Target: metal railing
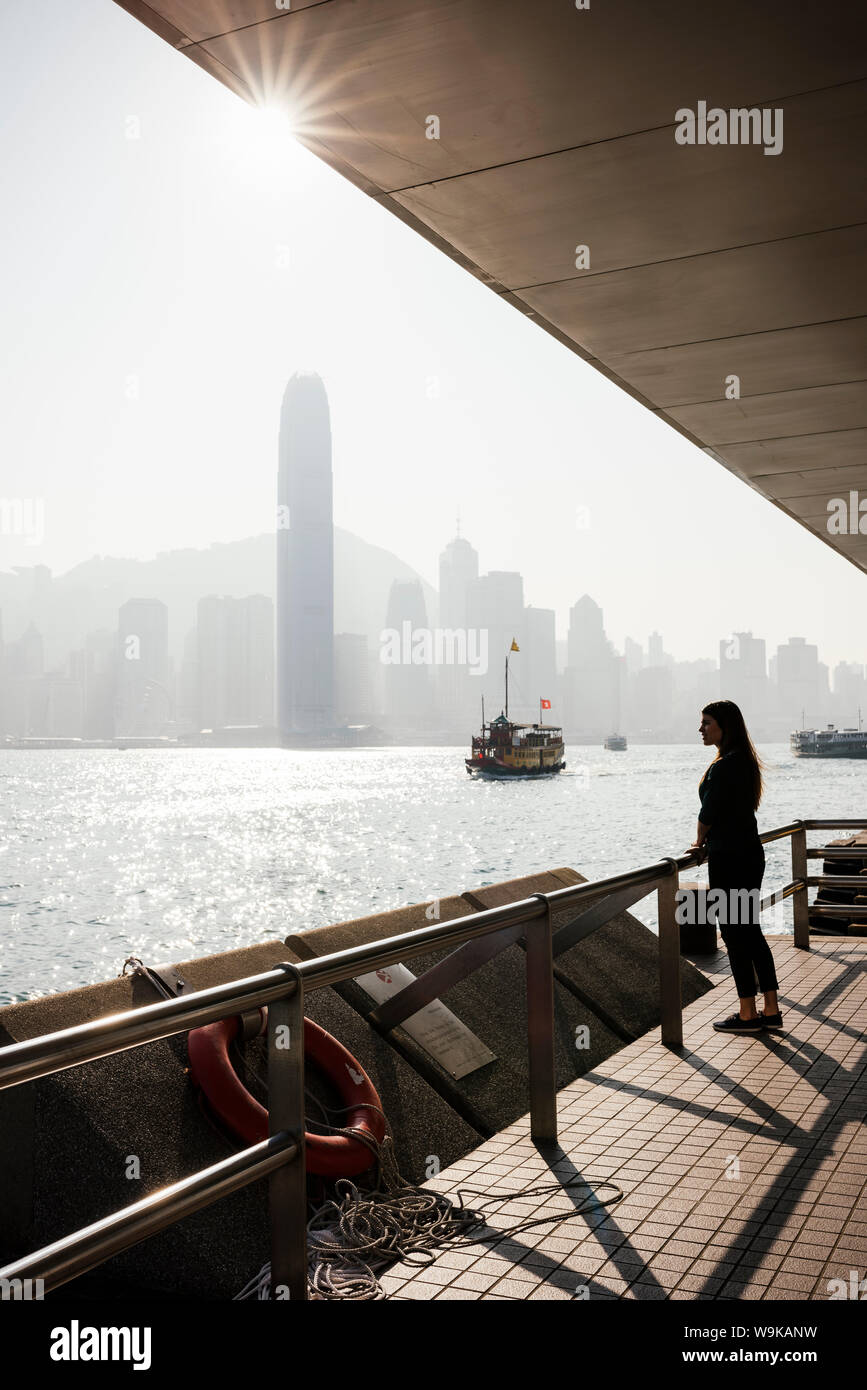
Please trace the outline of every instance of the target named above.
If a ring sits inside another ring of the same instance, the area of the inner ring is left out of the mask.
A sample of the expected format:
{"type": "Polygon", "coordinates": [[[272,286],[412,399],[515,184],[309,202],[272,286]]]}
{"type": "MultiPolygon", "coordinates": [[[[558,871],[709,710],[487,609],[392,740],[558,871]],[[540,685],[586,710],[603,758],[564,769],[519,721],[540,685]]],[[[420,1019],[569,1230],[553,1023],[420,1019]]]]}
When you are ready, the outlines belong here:
{"type": "MultiPolygon", "coordinates": [[[[111,1257],[263,1177],[269,1179],[272,1297],[307,1298],[305,1125],[304,1108],[304,998],[307,993],[434,951],[454,947],[450,955],[377,1009],[371,1020],[385,1032],[522,937],[526,951],[527,1037],[531,1137],[538,1142],[553,1142],[557,1136],[553,982],[555,957],[653,890],[657,891],[661,1041],[672,1048],[683,1044],[677,892],[680,872],[701,862],[699,852],[690,852],[614,876],[532,896],[519,901],[296,964],[284,963],[266,972],[0,1048],[0,1090],[23,1084],[239,1013],[268,1005],[269,1138],[170,1185],[1,1269],[2,1281],[40,1279],[48,1291],[99,1266],[111,1257]],[[553,932],[553,913],[575,907],[579,913],[553,932]]],[[[763,908],[793,896],[795,946],[809,950],[808,887],[863,886],[865,880],[807,875],[808,858],[847,859],[867,857],[867,846],[836,850],[807,849],[807,830],[867,829],[867,820],[797,821],[761,835],[763,845],[791,836],[793,881],[761,902],[763,908]]],[[[845,907],[848,916],[865,917],[864,907],[845,907]]]]}

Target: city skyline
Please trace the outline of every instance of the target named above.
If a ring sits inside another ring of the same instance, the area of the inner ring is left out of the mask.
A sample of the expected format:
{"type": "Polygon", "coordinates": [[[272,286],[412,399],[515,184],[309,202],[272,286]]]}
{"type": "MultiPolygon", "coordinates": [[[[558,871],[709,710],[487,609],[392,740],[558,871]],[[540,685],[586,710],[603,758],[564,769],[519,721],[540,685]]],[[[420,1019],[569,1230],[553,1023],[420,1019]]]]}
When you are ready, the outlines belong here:
{"type": "MultiPolygon", "coordinates": [[[[759,738],[784,738],[802,722],[815,727],[831,720],[851,726],[867,706],[865,667],[858,661],[822,662],[820,646],[797,634],[772,648],[759,633],[733,632],[716,640],[717,653],[676,660],[659,631],[626,638],[622,652],[607,634],[603,608],[587,593],[572,605],[567,636],[557,638],[553,610],[527,606],[520,572],[480,571],[479,555],[466,537],[455,536],[440,552],[442,589],[429,609],[419,578],[391,577],[385,600],[381,589],[364,632],[334,631],[329,646],[335,673],[335,725],[373,726],[389,735],[464,734],[474,726],[479,695],[485,695],[490,713],[502,703],[501,662],[515,638],[520,655],[512,668],[512,713],[520,719],[533,720],[541,697],[553,701],[552,716],[577,742],[594,742],[619,729],[639,739],[673,741],[686,734],[700,705],[720,696],[740,703],[759,738]],[[436,622],[467,632],[484,629],[485,669],[451,664],[451,656],[387,666],[382,643],[387,633],[405,627],[428,634],[436,622]]],[[[275,710],[274,673],[279,629],[271,596],[263,594],[218,595],[210,592],[198,597],[196,624],[185,632],[181,660],[169,656],[170,607],[159,598],[133,597],[118,606],[115,630],[96,629],[52,666],[45,661],[42,636],[32,617],[16,637],[5,629],[0,605],[0,729],[4,737],[158,737],[281,727],[275,710]]],[[[44,600],[50,584],[38,586],[44,600]]]]}
{"type": "MultiPolygon", "coordinates": [[[[44,565],[16,566],[9,570],[0,569],[0,616],[4,610],[3,591],[4,580],[13,582],[27,575],[43,575],[49,582],[56,583],[67,578],[76,578],[81,568],[92,563],[145,565],[178,557],[210,557],[232,552],[235,547],[240,551],[259,542],[272,547],[281,530],[279,523],[274,531],[263,532],[256,536],[244,536],[233,542],[217,543],[201,547],[189,547],[160,553],[149,560],[141,561],[129,557],[93,556],[68,570],[55,574],[44,565]]],[[[820,626],[809,628],[804,624],[798,624],[795,617],[795,627],[782,629],[775,635],[770,635],[765,629],[762,638],[769,650],[790,640],[792,636],[807,634],[805,640],[817,640],[827,655],[827,663],[831,669],[840,664],[867,664],[867,639],[860,637],[861,651],[857,650],[857,642],[852,642],[842,649],[839,656],[829,652],[820,626]],[[799,625],[803,629],[800,633],[796,630],[799,625]],[[816,639],[817,630],[821,635],[816,639]]],[[[720,637],[718,632],[709,632],[703,647],[681,648],[681,654],[673,653],[677,662],[711,658],[721,642],[730,641],[735,630],[752,631],[757,625],[740,625],[736,623],[721,625],[721,630],[729,633],[729,637],[720,637]]],[[[440,563],[434,567],[439,576],[440,586],[429,583],[421,572],[406,561],[395,551],[385,551],[410,575],[421,582],[427,593],[442,593],[443,571],[440,563]]],[[[566,604],[562,617],[559,610],[554,608],[537,610],[555,613],[556,640],[559,647],[568,640],[569,616],[572,608],[579,599],[572,599],[566,604]]],[[[626,629],[621,637],[611,635],[610,619],[606,619],[606,631],[627,658],[638,624],[626,629]]],[[[364,537],[335,525],[334,531],[352,539],[365,547],[380,549],[364,537]]],[[[644,628],[646,636],[650,637],[662,626],[667,626],[661,614],[656,614],[644,628]]],[[[456,542],[473,548],[465,536],[456,535],[438,552],[440,561],[456,542]]],[[[206,593],[197,594],[196,599],[220,592],[220,586],[212,584],[206,593]]],[[[524,571],[496,571],[491,568],[478,578],[495,572],[520,574],[523,583],[524,571]]],[[[272,596],[276,599],[277,587],[275,566],[272,596]]],[[[676,644],[666,636],[667,647],[674,649],[676,644]]],[[[604,611],[610,611],[607,597],[603,602],[604,611]]],[[[451,621],[451,625],[466,626],[466,622],[451,621]]],[[[596,588],[595,593],[600,594],[602,589],[596,588]]],[[[17,636],[24,631],[25,622],[17,636]]],[[[377,629],[388,625],[383,622],[377,629]]],[[[593,596],[588,588],[587,595],[593,596]]]]}

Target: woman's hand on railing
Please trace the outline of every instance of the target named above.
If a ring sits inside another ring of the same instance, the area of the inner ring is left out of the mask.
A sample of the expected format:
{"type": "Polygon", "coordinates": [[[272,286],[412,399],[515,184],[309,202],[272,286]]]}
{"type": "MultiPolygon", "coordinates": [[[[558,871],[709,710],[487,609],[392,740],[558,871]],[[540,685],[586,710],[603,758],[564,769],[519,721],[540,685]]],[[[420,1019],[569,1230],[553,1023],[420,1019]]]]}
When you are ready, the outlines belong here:
{"type": "Polygon", "coordinates": [[[704,863],[707,857],[707,847],[705,843],[696,841],[691,844],[686,852],[690,854],[699,853],[698,864],[704,863]]]}

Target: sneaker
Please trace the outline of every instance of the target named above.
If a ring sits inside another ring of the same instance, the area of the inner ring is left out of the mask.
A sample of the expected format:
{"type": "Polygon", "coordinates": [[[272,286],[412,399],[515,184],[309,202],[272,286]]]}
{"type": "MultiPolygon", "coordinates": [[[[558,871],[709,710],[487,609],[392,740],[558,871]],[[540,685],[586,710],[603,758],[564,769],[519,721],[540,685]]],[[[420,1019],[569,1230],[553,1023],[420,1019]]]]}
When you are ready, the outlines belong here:
{"type": "Polygon", "coordinates": [[[733,1014],[724,1020],[714,1023],[713,1028],[718,1031],[745,1034],[759,1034],[762,1030],[762,1021],[760,1016],[749,1020],[742,1019],[739,1014],[733,1014]]]}
{"type": "Polygon", "coordinates": [[[782,1016],[780,1011],[774,1014],[769,1014],[763,1012],[759,1014],[763,1029],[767,1031],[782,1032],[782,1016]]]}

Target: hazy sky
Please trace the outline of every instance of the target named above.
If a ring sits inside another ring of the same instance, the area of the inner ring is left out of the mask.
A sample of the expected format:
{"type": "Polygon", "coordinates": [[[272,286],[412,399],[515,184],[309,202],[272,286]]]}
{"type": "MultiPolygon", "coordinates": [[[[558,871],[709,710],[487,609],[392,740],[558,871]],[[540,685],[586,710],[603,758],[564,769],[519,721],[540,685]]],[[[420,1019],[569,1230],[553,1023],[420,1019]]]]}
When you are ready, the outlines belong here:
{"type": "Polygon", "coordinates": [[[93,554],[148,558],[160,550],[242,538],[274,526],[277,428],[283,386],[296,368],[316,369],[325,381],[332,409],[336,523],[400,555],[436,583],[438,553],[454,533],[457,514],[485,569],[521,569],[528,603],[557,609],[558,636],[565,636],[569,607],[586,591],[600,603],[613,641],[658,629],[677,658],[717,654],[718,640],[739,629],[767,638],[770,651],[792,634],[818,642],[824,660],[867,660],[863,576],[284,135],[274,119],[254,111],[108,0],[46,0],[0,8],[2,171],[4,193],[2,447],[1,497],[44,498],[44,542],[0,535],[0,568],[45,563],[58,574],[93,554]]]}

